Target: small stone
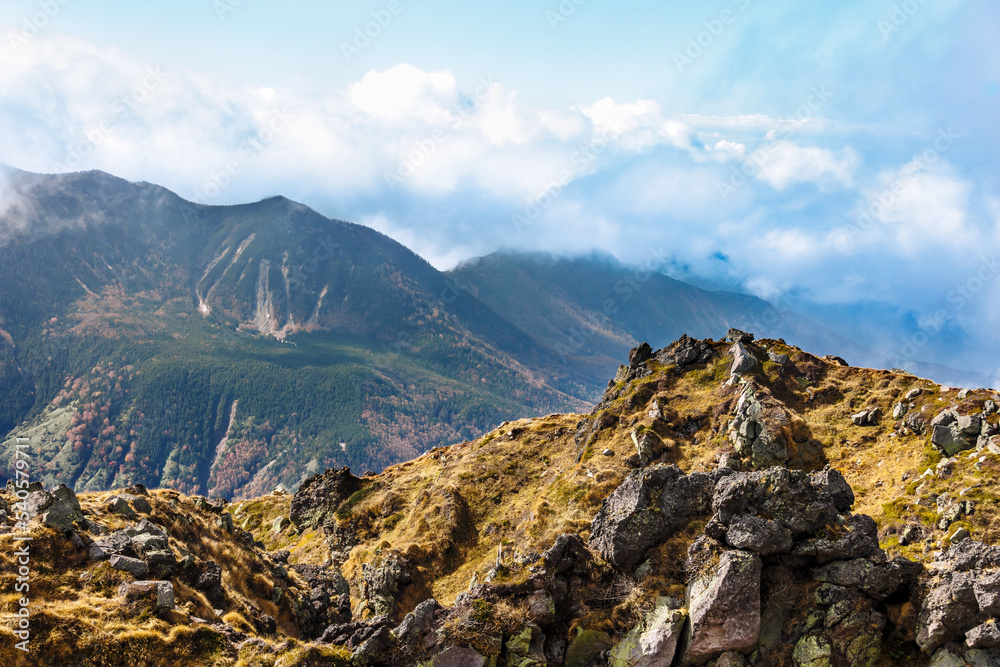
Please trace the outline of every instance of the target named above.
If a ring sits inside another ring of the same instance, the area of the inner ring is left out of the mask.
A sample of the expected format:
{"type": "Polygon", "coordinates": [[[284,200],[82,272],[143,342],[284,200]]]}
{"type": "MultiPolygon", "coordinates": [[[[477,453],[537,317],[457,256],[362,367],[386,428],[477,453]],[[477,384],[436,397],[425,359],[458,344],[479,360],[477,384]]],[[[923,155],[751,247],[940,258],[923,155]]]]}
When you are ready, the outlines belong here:
{"type": "Polygon", "coordinates": [[[968,530],[964,528],[960,528],[953,533],[950,539],[952,544],[955,544],[961,542],[970,538],[970,534],[968,530]]]}
{"type": "Polygon", "coordinates": [[[272,532],[276,534],[281,532],[289,523],[288,519],[282,516],[278,516],[274,521],[272,525],[272,532]]]}
{"type": "Polygon", "coordinates": [[[614,452],[612,450],[608,449],[604,449],[601,454],[607,457],[611,457],[614,456],[614,452]]]}
{"type": "Polygon", "coordinates": [[[119,555],[111,556],[110,563],[111,567],[117,570],[127,572],[140,579],[149,575],[149,567],[147,563],[141,560],[119,555]]]}
{"type": "Polygon", "coordinates": [[[120,585],[119,590],[119,595],[129,601],[142,598],[154,597],[154,605],[156,611],[168,611],[174,609],[175,599],[173,585],[166,581],[137,581],[132,583],[127,582],[120,585]]]}
{"type": "Polygon", "coordinates": [[[922,388],[914,388],[907,392],[905,396],[905,400],[912,400],[916,398],[922,394],[922,388]]]}

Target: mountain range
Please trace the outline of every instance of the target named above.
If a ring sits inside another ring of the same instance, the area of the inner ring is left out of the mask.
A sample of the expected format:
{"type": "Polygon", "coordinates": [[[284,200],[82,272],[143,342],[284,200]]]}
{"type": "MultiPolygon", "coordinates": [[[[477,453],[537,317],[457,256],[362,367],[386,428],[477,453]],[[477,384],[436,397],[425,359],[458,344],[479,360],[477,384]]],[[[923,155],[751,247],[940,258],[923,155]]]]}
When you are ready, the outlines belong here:
{"type": "Polygon", "coordinates": [[[619,363],[641,340],[662,346],[686,333],[703,338],[736,326],[826,353],[876,360],[878,355],[814,322],[747,295],[705,290],[658,273],[654,267],[628,267],[609,256],[562,257],[499,252],[442,272],[391,238],[366,227],[325,217],[282,196],[239,206],[205,206],[188,202],[160,186],[129,182],[98,171],[54,176],[3,169],[0,226],[0,426],[3,470],[10,470],[11,441],[27,437],[36,453],[37,478],[47,485],[65,484],[78,490],[104,490],[138,483],[211,496],[256,497],[280,485],[293,489],[319,470],[342,466],[377,471],[438,446],[470,440],[513,417],[584,410],[598,400],[619,363]]]}

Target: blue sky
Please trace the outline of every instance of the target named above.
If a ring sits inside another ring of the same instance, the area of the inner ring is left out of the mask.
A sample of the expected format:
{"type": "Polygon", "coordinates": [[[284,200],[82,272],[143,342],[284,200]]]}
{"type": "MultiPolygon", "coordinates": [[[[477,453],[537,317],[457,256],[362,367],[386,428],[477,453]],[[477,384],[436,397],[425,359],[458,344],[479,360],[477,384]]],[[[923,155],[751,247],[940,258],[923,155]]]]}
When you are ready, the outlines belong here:
{"type": "Polygon", "coordinates": [[[158,182],[192,200],[228,204],[284,193],[331,216],[371,225],[400,240],[442,268],[501,247],[573,252],[602,251],[639,263],[652,243],[672,248],[671,274],[789,303],[904,361],[915,356],[1000,375],[995,332],[1000,324],[1000,290],[990,262],[1000,247],[1000,197],[996,176],[1000,105],[1000,6],[987,0],[871,0],[864,2],[721,0],[703,3],[574,1],[480,3],[392,0],[347,3],[192,0],[141,3],[73,0],[15,1],[0,7],[0,162],[41,173],[97,168],[131,179],[158,182]]]}

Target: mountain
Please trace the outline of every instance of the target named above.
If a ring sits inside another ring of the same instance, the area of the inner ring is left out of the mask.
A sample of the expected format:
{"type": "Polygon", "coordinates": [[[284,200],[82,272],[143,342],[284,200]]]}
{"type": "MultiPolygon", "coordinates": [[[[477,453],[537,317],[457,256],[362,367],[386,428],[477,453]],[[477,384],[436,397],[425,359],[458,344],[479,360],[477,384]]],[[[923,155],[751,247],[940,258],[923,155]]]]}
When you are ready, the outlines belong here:
{"type": "Polygon", "coordinates": [[[565,366],[586,367],[593,375],[591,398],[596,401],[604,387],[603,380],[611,375],[630,349],[645,341],[660,347],[686,334],[696,337],[706,337],[733,327],[788,340],[826,355],[835,353],[856,359],[872,356],[871,351],[794,313],[788,313],[759,298],[730,292],[708,291],[651,270],[624,265],[612,256],[561,257],[544,254],[500,252],[466,262],[448,273],[455,285],[467,290],[534,339],[552,346],[565,366]]]}
{"type": "MultiPolygon", "coordinates": [[[[31,530],[31,598],[27,636],[0,626],[2,664],[265,667],[463,665],[595,667],[648,665],[931,666],[1000,664],[1000,642],[995,621],[999,596],[1000,396],[988,391],[960,391],[903,373],[854,367],[777,340],[756,340],[735,329],[722,341],[683,338],[663,349],[637,345],[591,411],[509,421],[481,437],[360,477],[343,467],[310,477],[294,495],[277,491],[234,503],[136,486],[118,491],[76,494],[69,488],[30,487],[22,510],[11,487],[0,491],[0,555],[10,591],[15,583],[17,531],[31,530]],[[27,657],[16,647],[29,639],[27,657]]],[[[5,600],[14,614],[19,597],[11,592],[5,600]]]]}
{"type": "Polygon", "coordinates": [[[373,470],[417,455],[426,448],[471,438],[509,417],[584,406],[581,400],[556,388],[574,373],[547,362],[550,353],[468,293],[450,290],[448,278],[398,243],[368,228],[325,218],[301,205],[280,197],[238,207],[197,207],[156,185],[131,183],[97,172],[47,177],[8,170],[0,249],[0,427],[8,446],[17,437],[28,437],[37,453],[39,480],[85,490],[141,483],[215,495],[259,494],[281,483],[293,489],[310,473],[338,464],[373,470]]]}
{"type": "Polygon", "coordinates": [[[291,491],[317,471],[340,466],[377,471],[436,447],[471,440],[511,417],[584,410],[597,401],[620,359],[643,339],[661,346],[685,333],[703,336],[735,326],[860,360],[870,353],[808,320],[746,295],[708,291],[601,256],[572,258],[496,253],[443,273],[398,243],[364,226],[329,219],[282,196],[239,206],[200,206],[153,184],[129,182],[97,171],[48,177],[4,168],[0,177],[0,482],[10,474],[15,439],[27,438],[35,453],[35,478],[49,485],[64,483],[78,491],[110,489],[137,483],[218,497],[255,497],[281,484],[291,491]]]}

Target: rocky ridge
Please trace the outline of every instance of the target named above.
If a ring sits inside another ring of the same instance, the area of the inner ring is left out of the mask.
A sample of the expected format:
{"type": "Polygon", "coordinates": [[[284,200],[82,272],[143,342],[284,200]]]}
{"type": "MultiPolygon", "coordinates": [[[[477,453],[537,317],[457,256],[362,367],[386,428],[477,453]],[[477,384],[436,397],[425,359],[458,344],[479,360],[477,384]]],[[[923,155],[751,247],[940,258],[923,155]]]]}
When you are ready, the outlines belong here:
{"type": "MultiPolygon", "coordinates": [[[[780,341],[755,341],[751,335],[732,330],[724,342],[682,339],[662,350],[636,347],[591,414],[510,422],[478,441],[436,450],[378,475],[356,477],[347,470],[331,470],[304,483],[294,498],[282,493],[238,504],[139,488],[78,498],[68,489],[31,489],[26,502],[48,542],[71,555],[59,566],[85,582],[75,604],[101,597],[123,620],[144,616],[152,634],[147,655],[183,649],[205,664],[260,665],[716,665],[1000,665],[1000,552],[995,544],[994,495],[999,456],[997,398],[985,390],[970,392],[938,387],[910,376],[851,368],[841,359],[813,357],[780,341]]],[[[78,644],[74,664],[127,664],[99,660],[78,644]]],[[[17,511],[9,488],[0,519],[17,511]]]]}

